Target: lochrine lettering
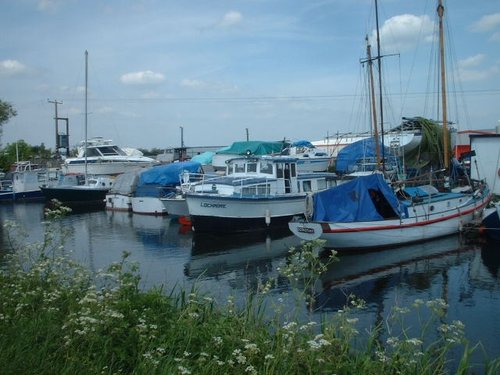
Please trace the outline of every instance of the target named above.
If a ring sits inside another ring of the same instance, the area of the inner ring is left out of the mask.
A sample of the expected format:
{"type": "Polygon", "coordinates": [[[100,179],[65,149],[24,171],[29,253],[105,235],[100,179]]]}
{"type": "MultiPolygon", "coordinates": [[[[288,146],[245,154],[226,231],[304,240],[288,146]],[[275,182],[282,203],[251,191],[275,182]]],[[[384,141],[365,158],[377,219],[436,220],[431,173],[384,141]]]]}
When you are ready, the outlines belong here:
{"type": "Polygon", "coordinates": [[[226,208],[226,204],[218,203],[213,203],[201,202],[200,205],[201,207],[208,208],[226,208]]]}
{"type": "Polygon", "coordinates": [[[314,229],[315,228],[303,227],[297,227],[298,232],[312,234],[315,232],[314,229]]]}

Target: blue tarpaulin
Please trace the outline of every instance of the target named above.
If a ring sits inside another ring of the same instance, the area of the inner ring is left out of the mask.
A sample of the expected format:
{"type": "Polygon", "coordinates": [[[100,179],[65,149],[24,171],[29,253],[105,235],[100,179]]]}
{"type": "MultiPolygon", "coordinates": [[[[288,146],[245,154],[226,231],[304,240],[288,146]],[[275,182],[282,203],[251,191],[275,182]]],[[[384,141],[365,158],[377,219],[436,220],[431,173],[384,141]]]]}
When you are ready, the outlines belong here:
{"type": "Polygon", "coordinates": [[[200,172],[201,168],[200,162],[190,161],[184,162],[177,162],[153,167],[143,171],[140,175],[138,186],[146,185],[150,185],[171,186],[180,184],[179,175],[185,171],[192,173],[200,172]]]}
{"type": "Polygon", "coordinates": [[[406,217],[406,209],[399,202],[393,191],[385,181],[381,174],[376,173],[371,175],[359,177],[333,188],[314,194],[314,208],[313,221],[338,222],[346,222],[369,221],[383,220],[384,218],[376,207],[372,199],[370,190],[378,192],[379,198],[385,198],[388,204],[395,214],[406,217]]]}
{"type": "MultiPolygon", "coordinates": [[[[374,137],[370,137],[353,143],[340,150],[336,159],[336,171],[340,173],[349,173],[355,171],[356,164],[363,160],[371,159],[375,161],[376,153],[376,143],[374,137]]],[[[385,158],[395,158],[388,147],[384,147],[385,152],[384,153],[385,158]]],[[[381,150],[381,142],[378,143],[381,150]]]]}

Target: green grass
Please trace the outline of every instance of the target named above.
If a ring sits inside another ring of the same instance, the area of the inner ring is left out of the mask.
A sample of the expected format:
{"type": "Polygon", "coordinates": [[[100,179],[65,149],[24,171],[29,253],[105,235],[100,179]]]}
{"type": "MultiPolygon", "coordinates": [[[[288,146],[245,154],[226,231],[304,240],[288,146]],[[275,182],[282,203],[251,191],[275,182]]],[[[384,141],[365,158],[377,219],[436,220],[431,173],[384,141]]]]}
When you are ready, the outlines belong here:
{"type": "MultiPolygon", "coordinates": [[[[448,352],[461,347],[464,354],[456,372],[465,374],[473,371],[468,359],[471,353],[460,322],[440,325],[437,340],[424,347],[422,337],[410,337],[403,325],[407,309],[395,309],[390,320],[400,333],[383,342],[379,341],[381,327],[375,327],[369,332],[358,332],[354,312],[364,308],[363,302],[353,297],[344,310],[320,322],[285,321],[279,307],[274,315],[264,314],[264,297],[270,285],[262,285],[261,292],[248,298],[246,306],[238,308],[230,295],[227,302],[219,304],[208,295],[200,295],[194,290],[183,290],[167,295],[160,289],[140,290],[137,266],[127,261],[128,254],[104,272],[95,274],[73,261],[65,251],[60,239],[66,235],[57,229],[57,214],[48,222],[45,239],[41,243],[25,245],[12,241],[18,248],[5,260],[5,266],[0,275],[0,370],[4,374],[292,374],[447,374],[448,352]]],[[[325,262],[314,255],[318,243],[305,243],[301,249],[291,249],[288,263],[280,271],[288,277],[302,303],[311,299],[310,287],[325,269],[325,262]]],[[[442,300],[428,302],[416,301],[413,308],[432,311],[432,319],[441,319],[446,306],[442,300]]],[[[500,368],[500,363],[497,359],[486,364],[485,372],[495,374],[500,368]]],[[[433,325],[422,321],[422,335],[433,325]]],[[[333,253],[326,264],[337,259],[333,253]]],[[[16,230],[8,223],[10,234],[16,230]]]]}

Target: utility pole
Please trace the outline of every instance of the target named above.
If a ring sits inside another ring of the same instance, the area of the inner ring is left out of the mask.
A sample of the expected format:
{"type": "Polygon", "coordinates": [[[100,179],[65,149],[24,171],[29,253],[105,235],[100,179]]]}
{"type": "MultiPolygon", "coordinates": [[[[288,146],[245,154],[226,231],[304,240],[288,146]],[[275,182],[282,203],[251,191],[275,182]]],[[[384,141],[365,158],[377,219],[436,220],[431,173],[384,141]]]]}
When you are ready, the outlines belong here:
{"type": "Polygon", "coordinates": [[[55,115],[54,119],[55,121],[55,137],[56,141],[55,148],[56,157],[59,157],[59,152],[60,144],[59,146],[58,127],[58,104],[64,104],[62,103],[64,102],[60,101],[55,100],[57,99],[51,100],[48,99],[48,103],[54,104],[55,108],[55,115]]]}

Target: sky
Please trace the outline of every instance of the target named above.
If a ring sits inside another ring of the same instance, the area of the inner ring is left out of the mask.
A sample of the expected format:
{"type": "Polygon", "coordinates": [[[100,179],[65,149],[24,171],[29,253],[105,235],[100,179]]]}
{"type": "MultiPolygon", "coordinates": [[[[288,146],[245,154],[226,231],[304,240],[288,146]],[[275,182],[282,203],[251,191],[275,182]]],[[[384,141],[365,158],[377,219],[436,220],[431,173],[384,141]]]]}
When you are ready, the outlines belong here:
{"type": "MultiPolygon", "coordinates": [[[[176,147],[183,141],[186,146],[222,146],[246,139],[257,140],[319,140],[339,133],[368,131],[370,127],[365,35],[369,35],[372,55],[377,56],[376,20],[373,0],[106,0],[0,0],[0,99],[13,105],[19,114],[3,126],[2,146],[22,139],[30,144],[55,148],[55,105],[51,102],[58,101],[58,117],[69,119],[69,145],[74,146],[85,138],[85,51],[88,51],[87,134],[113,140],[122,146],[150,149],[176,147]]],[[[447,65],[448,117],[459,130],[496,128],[500,121],[500,0],[445,0],[445,53],[447,65]]],[[[422,116],[439,119],[436,26],[436,0],[378,0],[383,114],[385,131],[399,124],[402,117],[422,116]]],[[[378,65],[376,60],[372,68],[378,83],[378,65]]],[[[65,133],[65,122],[59,121],[59,133],[65,133]]]]}

